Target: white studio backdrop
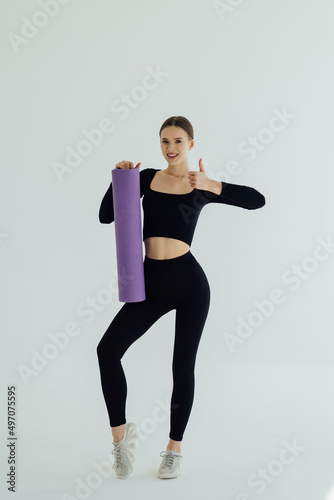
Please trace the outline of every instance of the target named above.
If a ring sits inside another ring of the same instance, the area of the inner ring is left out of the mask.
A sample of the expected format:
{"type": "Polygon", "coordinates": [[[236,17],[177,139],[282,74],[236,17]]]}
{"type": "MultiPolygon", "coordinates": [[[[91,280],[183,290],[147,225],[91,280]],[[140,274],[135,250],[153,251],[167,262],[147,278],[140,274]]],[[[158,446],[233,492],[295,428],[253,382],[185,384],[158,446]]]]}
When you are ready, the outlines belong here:
{"type": "Polygon", "coordinates": [[[29,0],[1,1],[1,204],[0,225],[2,346],[1,353],[1,498],[10,498],[9,484],[8,387],[16,384],[15,490],[17,499],[109,498],[120,493],[125,498],[201,498],[232,500],[296,500],[333,500],[334,464],[333,410],[334,347],[332,303],[334,262],[333,195],[333,35],[334,5],[330,0],[309,0],[143,1],[29,0]],[[197,170],[200,157],[210,178],[254,187],[266,196],[266,206],[254,211],[215,203],[202,209],[191,249],[208,276],[211,289],[211,306],[197,355],[195,400],[182,447],[186,474],[173,483],[161,483],[154,475],[168,440],[175,310],[162,317],[126,353],[122,361],[128,382],[127,420],[136,422],[142,435],[134,473],[125,484],[110,474],[111,433],[101,388],[96,346],[122,304],[118,300],[114,225],[100,225],[97,214],[116,162],[124,159],[142,164],[140,168],[167,168],[159,144],[159,129],[164,120],[173,114],[186,116],[194,126],[195,146],[189,156],[191,170],[197,170]]]}

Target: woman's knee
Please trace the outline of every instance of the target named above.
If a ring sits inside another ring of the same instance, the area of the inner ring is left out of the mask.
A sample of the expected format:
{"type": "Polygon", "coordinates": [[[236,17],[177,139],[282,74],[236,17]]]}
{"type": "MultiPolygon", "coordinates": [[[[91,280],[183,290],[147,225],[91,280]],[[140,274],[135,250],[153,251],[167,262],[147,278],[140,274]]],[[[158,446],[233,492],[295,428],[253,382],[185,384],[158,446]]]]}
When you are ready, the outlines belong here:
{"type": "Polygon", "coordinates": [[[98,344],[96,348],[96,350],[98,358],[102,358],[107,353],[109,357],[117,355],[118,348],[117,347],[117,342],[115,341],[105,334],[101,339],[98,344]]]}
{"type": "Polygon", "coordinates": [[[185,382],[194,377],[196,360],[196,354],[189,357],[183,357],[182,361],[174,357],[172,364],[172,369],[173,377],[185,382]]]}

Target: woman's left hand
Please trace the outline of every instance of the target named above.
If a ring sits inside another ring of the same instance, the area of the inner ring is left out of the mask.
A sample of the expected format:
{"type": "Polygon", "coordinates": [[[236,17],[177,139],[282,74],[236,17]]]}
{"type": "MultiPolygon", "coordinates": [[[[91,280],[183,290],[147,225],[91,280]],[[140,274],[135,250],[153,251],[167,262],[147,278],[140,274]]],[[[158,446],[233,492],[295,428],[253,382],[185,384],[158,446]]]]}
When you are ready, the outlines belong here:
{"type": "Polygon", "coordinates": [[[190,184],[193,188],[205,190],[208,186],[208,184],[210,180],[205,173],[202,161],[202,157],[199,161],[199,166],[200,170],[199,172],[195,171],[190,171],[189,174],[189,182],[190,184]]]}

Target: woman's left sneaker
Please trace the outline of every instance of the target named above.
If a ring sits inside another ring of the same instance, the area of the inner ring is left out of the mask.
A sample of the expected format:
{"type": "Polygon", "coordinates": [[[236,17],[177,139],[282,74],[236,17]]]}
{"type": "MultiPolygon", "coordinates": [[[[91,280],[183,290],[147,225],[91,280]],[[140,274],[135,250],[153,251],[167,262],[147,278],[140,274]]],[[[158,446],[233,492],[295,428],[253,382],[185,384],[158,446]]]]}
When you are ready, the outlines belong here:
{"type": "Polygon", "coordinates": [[[137,440],[139,436],[138,428],[134,422],[130,422],[126,424],[124,437],[120,441],[116,443],[113,441],[114,448],[111,453],[115,456],[115,459],[113,467],[115,470],[116,476],[121,479],[127,479],[129,475],[133,472],[133,464],[135,460],[134,451],[137,447],[137,440]]]}
{"type": "Polygon", "coordinates": [[[162,479],[176,478],[180,476],[182,472],[182,456],[181,454],[171,450],[166,451],[162,451],[160,454],[163,458],[158,471],[157,476],[162,479]]]}

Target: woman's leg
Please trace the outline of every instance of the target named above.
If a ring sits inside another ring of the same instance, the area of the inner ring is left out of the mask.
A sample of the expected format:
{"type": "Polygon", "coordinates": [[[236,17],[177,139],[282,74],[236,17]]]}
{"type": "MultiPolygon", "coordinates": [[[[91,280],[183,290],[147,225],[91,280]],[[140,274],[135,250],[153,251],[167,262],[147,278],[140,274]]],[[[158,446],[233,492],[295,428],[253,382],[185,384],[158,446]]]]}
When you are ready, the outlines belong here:
{"type": "Polygon", "coordinates": [[[131,344],[143,335],[159,318],[170,310],[169,305],[151,301],[146,298],[145,301],[133,303],[125,303],[116,315],[97,346],[97,352],[101,379],[102,389],[109,416],[109,420],[111,428],[118,427],[113,433],[115,440],[119,441],[124,433],[126,419],[125,410],[127,391],[127,387],[125,375],[122,367],[121,360],[124,354],[131,344]]]}
{"type": "Polygon", "coordinates": [[[184,298],[176,309],[175,324],[175,337],[172,368],[173,372],[173,390],[171,400],[170,433],[169,436],[170,440],[166,449],[173,449],[179,453],[184,431],[186,427],[190,414],[194,397],[195,379],[194,375],[195,363],[198,348],[203,329],[207,318],[210,302],[210,287],[206,276],[199,263],[194,270],[183,291],[184,298]]]}

